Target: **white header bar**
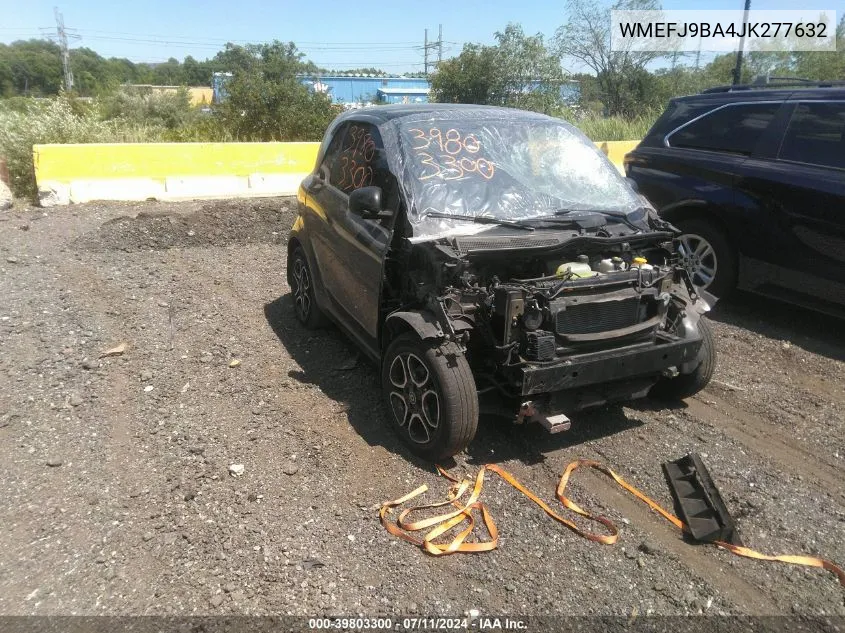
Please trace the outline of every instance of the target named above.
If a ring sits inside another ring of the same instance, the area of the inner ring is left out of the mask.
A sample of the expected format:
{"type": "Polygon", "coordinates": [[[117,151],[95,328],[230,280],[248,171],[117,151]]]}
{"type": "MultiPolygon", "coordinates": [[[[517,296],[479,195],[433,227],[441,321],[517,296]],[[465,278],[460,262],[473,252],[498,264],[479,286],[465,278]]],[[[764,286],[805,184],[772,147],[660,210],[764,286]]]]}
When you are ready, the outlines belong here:
{"type": "Polygon", "coordinates": [[[746,16],[743,10],[701,10],[611,11],[611,50],[638,52],[692,52],[703,51],[726,52],[737,51],[744,37],[744,51],[835,51],[837,19],[835,10],[802,9],[798,10],[750,10],[746,16]]]}

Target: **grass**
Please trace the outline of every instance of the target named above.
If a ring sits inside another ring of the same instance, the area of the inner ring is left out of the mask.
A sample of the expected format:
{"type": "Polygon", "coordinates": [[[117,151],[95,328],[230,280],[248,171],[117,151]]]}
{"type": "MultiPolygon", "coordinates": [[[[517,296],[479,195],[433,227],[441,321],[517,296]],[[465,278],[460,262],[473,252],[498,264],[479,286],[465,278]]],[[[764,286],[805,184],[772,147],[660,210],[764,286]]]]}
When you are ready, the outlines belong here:
{"type": "MultiPolygon", "coordinates": [[[[13,194],[35,200],[37,193],[33,164],[32,145],[44,143],[151,142],[232,141],[238,139],[213,116],[197,116],[195,112],[182,113],[178,102],[170,97],[157,100],[149,97],[123,97],[98,103],[86,103],[61,97],[53,99],[36,100],[23,98],[0,100],[0,155],[7,157],[13,194]]],[[[659,113],[647,112],[633,118],[607,117],[568,108],[557,115],[575,124],[593,141],[639,140],[646,134],[659,113]]]]}
{"type": "Polygon", "coordinates": [[[591,116],[575,122],[577,126],[593,141],[606,141],[639,140],[643,138],[656,120],[656,115],[649,114],[630,119],[619,117],[607,117],[591,116]]]}

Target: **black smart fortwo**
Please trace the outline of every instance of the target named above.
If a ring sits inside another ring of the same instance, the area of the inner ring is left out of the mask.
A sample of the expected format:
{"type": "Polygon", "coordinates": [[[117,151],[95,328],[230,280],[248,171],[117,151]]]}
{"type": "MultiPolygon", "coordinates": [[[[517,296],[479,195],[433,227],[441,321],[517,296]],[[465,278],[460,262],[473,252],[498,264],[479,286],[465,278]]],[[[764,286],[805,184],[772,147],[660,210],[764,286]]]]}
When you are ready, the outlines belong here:
{"type": "Polygon", "coordinates": [[[314,172],[303,181],[298,193],[299,211],[289,239],[287,274],[297,320],[311,329],[332,320],[380,365],[385,400],[398,433],[413,452],[432,461],[460,452],[472,441],[478,424],[479,403],[512,415],[517,423],[537,421],[553,432],[569,428],[568,415],[587,407],[654,394],[674,399],[692,395],[706,386],[714,370],[715,352],[710,325],[703,317],[713,298],[697,289],[677,256],[677,229],[659,217],[586,136],[569,124],[540,114],[495,107],[447,105],[402,105],[366,108],[342,114],[330,125],[320,148],[314,172]]]}

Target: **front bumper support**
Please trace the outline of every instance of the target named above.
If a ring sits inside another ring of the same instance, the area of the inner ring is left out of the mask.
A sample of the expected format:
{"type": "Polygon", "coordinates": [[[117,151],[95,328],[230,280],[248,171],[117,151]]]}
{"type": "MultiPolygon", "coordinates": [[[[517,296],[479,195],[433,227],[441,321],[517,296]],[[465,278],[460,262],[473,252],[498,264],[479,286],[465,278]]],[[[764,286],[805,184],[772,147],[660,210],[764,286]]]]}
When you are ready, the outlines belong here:
{"type": "Polygon", "coordinates": [[[701,338],[689,339],[674,338],[670,340],[637,344],[625,347],[570,356],[546,363],[529,363],[521,368],[521,394],[525,396],[559,391],[625,379],[650,376],[658,376],[666,369],[693,362],[698,355],[701,344],[701,338]]]}

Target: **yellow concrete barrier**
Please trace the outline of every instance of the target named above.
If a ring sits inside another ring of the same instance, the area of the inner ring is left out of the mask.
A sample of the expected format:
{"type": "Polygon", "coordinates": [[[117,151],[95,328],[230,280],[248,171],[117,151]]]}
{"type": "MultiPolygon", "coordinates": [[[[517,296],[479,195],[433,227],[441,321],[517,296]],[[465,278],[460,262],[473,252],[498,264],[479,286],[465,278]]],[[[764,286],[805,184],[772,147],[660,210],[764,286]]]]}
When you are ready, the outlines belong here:
{"type": "Polygon", "coordinates": [[[628,141],[613,141],[597,142],[595,143],[624,176],[624,165],[623,167],[624,156],[636,148],[640,141],[638,140],[632,140],[628,141]]]}
{"type": "MultiPolygon", "coordinates": [[[[313,170],[319,146],[315,141],[294,143],[166,143],[37,145],[33,147],[36,179],[42,206],[84,202],[92,200],[143,200],[153,198],[161,200],[290,195],[295,193],[301,180],[313,170]]],[[[602,142],[596,144],[622,172],[623,155],[636,146],[638,141],[602,142]]]]}
{"type": "Polygon", "coordinates": [[[36,179],[42,205],[47,206],[96,200],[142,200],[152,198],[166,200],[207,198],[287,195],[295,192],[299,183],[314,167],[319,143],[301,142],[297,143],[163,143],[35,145],[33,149],[36,179]]]}

